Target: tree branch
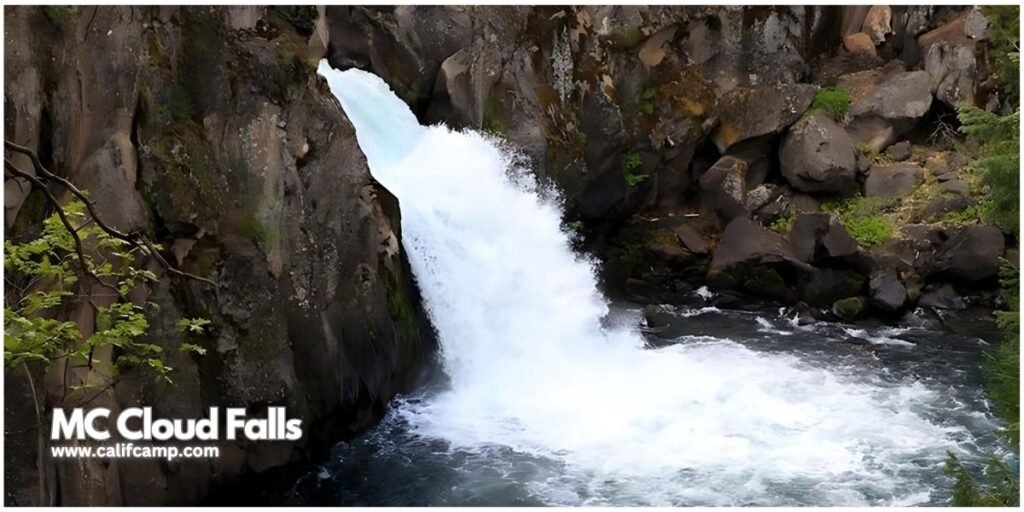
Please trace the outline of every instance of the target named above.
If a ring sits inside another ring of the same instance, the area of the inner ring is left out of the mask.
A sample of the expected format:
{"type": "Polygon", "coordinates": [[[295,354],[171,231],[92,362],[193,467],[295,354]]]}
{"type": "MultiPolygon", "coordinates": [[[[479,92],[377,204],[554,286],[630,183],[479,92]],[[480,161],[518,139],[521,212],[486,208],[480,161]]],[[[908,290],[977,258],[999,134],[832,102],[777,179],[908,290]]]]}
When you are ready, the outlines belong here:
{"type": "MultiPolygon", "coordinates": [[[[136,231],[125,233],[105,223],[96,212],[95,206],[85,193],[68,180],[46,169],[37,155],[33,150],[6,140],[4,142],[5,149],[28,156],[40,177],[33,176],[19,169],[5,157],[5,167],[14,175],[28,180],[43,191],[48,201],[52,203],[66,228],[70,231],[75,241],[77,251],[84,268],[85,262],[82,252],[81,240],[76,231],[69,223],[57,199],[48,189],[43,181],[56,182],[67,190],[84,204],[92,220],[108,235],[126,242],[135,247],[143,249],[154,257],[165,270],[174,275],[206,283],[217,288],[217,283],[209,279],[183,271],[171,265],[156,249],[152,243],[143,233],[136,231]]],[[[86,269],[87,274],[95,278],[95,274],[86,269]]]]}

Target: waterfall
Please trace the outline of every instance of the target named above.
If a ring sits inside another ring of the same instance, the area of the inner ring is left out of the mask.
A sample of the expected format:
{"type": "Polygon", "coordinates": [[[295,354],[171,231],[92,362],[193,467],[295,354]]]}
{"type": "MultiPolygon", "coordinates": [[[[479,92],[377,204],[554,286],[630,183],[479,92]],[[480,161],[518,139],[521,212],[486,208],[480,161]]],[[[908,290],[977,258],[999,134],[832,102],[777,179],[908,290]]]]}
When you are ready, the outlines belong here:
{"type": "Polygon", "coordinates": [[[793,355],[754,351],[729,340],[701,337],[656,350],[645,349],[642,337],[633,327],[601,327],[609,306],[599,291],[592,262],[573,252],[555,195],[540,188],[511,154],[489,135],[421,124],[380,78],[360,70],[336,71],[323,62],[319,70],[351,120],[373,176],[400,199],[404,244],[429,315],[439,334],[444,368],[451,379],[450,388],[418,402],[399,405],[396,411],[417,435],[445,441],[452,450],[488,450],[497,447],[557,462],[564,476],[534,483],[536,493],[551,503],[574,503],[574,490],[584,486],[597,496],[606,491],[652,504],[704,503],[717,504],[760,503],[776,484],[794,485],[823,504],[912,503],[928,500],[928,487],[908,476],[919,466],[940,466],[947,449],[956,451],[961,427],[932,421],[926,412],[937,393],[918,383],[894,383],[810,364],[793,355]]]}

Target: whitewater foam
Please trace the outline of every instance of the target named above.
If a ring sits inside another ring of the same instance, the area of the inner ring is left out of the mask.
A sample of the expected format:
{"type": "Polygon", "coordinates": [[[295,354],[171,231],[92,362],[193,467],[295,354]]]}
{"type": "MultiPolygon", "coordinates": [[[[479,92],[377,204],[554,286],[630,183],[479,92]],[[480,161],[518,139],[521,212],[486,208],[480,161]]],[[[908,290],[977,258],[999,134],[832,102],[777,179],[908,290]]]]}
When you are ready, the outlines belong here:
{"type": "Polygon", "coordinates": [[[918,384],[896,385],[865,381],[855,371],[815,368],[792,356],[758,353],[727,340],[692,341],[648,351],[636,330],[602,328],[601,319],[608,310],[589,261],[574,254],[562,226],[561,209],[493,139],[472,131],[455,131],[443,126],[423,127],[379,78],[356,69],[338,73],[322,62],[320,69],[354,125],[374,176],[400,199],[404,244],[427,309],[440,337],[444,368],[451,379],[451,388],[427,400],[402,405],[395,411],[420,435],[447,441],[452,450],[487,450],[499,446],[559,462],[562,475],[526,483],[534,493],[552,504],[634,503],[639,504],[782,504],[798,502],[844,505],[927,502],[930,486],[916,478],[919,470],[941,464],[947,450],[959,451],[953,438],[967,436],[962,427],[936,424],[928,418],[937,394],[918,384]],[[778,488],[795,489],[807,499],[780,497],[778,488]]]}

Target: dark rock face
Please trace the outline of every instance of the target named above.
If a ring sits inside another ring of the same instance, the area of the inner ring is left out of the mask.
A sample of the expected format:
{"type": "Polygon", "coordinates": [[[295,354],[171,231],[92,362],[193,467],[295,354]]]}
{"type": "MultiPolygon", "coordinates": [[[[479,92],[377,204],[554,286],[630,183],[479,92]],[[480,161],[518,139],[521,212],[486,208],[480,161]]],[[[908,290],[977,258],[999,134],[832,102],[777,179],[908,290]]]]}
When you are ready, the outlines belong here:
{"type": "Polygon", "coordinates": [[[883,149],[909,130],[929,111],[932,99],[929,75],[924,71],[905,71],[902,65],[894,62],[883,67],[842,76],[837,83],[851,91],[852,100],[849,115],[852,119],[849,125],[849,131],[856,142],[869,144],[876,150],[883,149]]]}
{"type": "MultiPolygon", "coordinates": [[[[105,462],[54,461],[54,471],[43,470],[46,489],[39,489],[38,467],[19,465],[18,491],[8,494],[8,502],[74,505],[161,505],[199,503],[214,486],[296,460],[322,457],[333,443],[373,425],[395,393],[412,389],[431,360],[435,343],[401,248],[398,201],[371,178],[348,120],[315,71],[318,55],[307,46],[310,23],[299,17],[297,27],[268,7],[221,8],[127,7],[80,7],[71,24],[57,31],[38,7],[5,9],[5,25],[11,33],[35,35],[4,40],[9,61],[4,87],[25,99],[12,123],[19,142],[42,151],[77,185],[91,191],[103,220],[123,230],[140,229],[174,252],[166,256],[185,270],[217,281],[218,289],[165,275],[145,293],[161,307],[148,332],[149,341],[163,347],[175,384],[167,387],[144,375],[123,379],[90,405],[117,409],[150,404],[156,417],[201,417],[209,406],[245,406],[254,414],[269,406],[286,406],[290,417],[302,418],[304,435],[300,442],[260,443],[224,441],[220,460],[188,459],[169,465],[155,459],[105,462]],[[212,320],[205,357],[180,352],[174,323],[181,315],[212,320]]],[[[82,398],[56,379],[42,391],[51,406],[73,407],[82,398]]],[[[84,367],[68,377],[67,386],[103,382],[104,377],[84,367]]]]}
{"type": "Polygon", "coordinates": [[[908,300],[908,294],[906,289],[899,279],[895,270],[887,269],[875,273],[871,277],[869,283],[871,303],[882,310],[890,312],[895,312],[900,310],[908,300]]]}
{"type": "Polygon", "coordinates": [[[923,169],[913,164],[901,163],[881,166],[877,165],[873,166],[864,183],[864,195],[868,197],[877,197],[887,199],[909,195],[924,179],[923,169]]]}
{"type": "Polygon", "coordinates": [[[810,213],[797,216],[790,231],[789,238],[793,246],[795,256],[804,262],[822,262],[851,257],[859,251],[859,247],[843,226],[836,221],[830,214],[820,213],[810,213]]]}
{"type": "Polygon", "coordinates": [[[854,145],[844,129],[825,114],[819,112],[807,117],[793,126],[785,136],[780,149],[780,163],[783,175],[793,188],[806,192],[826,192],[850,194],[856,189],[856,159],[854,145]]]}
{"type": "Polygon", "coordinates": [[[917,40],[923,55],[923,67],[929,76],[936,99],[954,108],[963,103],[974,104],[977,85],[977,61],[975,56],[977,41],[985,37],[987,21],[979,6],[968,10],[949,23],[921,35],[917,40]]]}
{"type": "Polygon", "coordinates": [[[717,215],[724,225],[734,218],[748,213],[744,205],[746,194],[746,181],[747,163],[741,160],[727,155],[720,159],[700,177],[700,185],[707,210],[717,215]]]}
{"type": "Polygon", "coordinates": [[[797,296],[796,291],[791,285],[799,273],[811,271],[811,267],[797,258],[789,241],[744,217],[738,217],[727,226],[711,262],[708,273],[708,282],[716,287],[740,290],[753,294],[776,299],[789,303],[794,302],[797,296]]]}
{"type": "Polygon", "coordinates": [[[947,283],[933,288],[925,292],[918,301],[918,305],[925,307],[930,307],[938,309],[961,310],[967,307],[964,301],[956,291],[953,285],[947,283]]]}
{"type": "Polygon", "coordinates": [[[761,136],[779,133],[792,124],[806,111],[815,95],[816,87],[809,84],[779,84],[779,85],[750,88],[738,88],[727,92],[720,98],[719,117],[719,124],[712,136],[712,140],[723,154],[732,146],[740,142],[761,136]]]}
{"type": "Polygon", "coordinates": [[[1005,240],[1001,231],[993,226],[973,225],[961,229],[951,234],[933,258],[930,270],[932,274],[940,274],[965,283],[972,283],[995,277],[998,273],[999,260],[1005,249],[1005,240]]]}
{"type": "Polygon", "coordinates": [[[864,288],[865,278],[854,270],[838,270],[830,268],[816,268],[799,285],[800,299],[809,305],[817,307],[827,307],[839,300],[860,295],[864,288]]]}

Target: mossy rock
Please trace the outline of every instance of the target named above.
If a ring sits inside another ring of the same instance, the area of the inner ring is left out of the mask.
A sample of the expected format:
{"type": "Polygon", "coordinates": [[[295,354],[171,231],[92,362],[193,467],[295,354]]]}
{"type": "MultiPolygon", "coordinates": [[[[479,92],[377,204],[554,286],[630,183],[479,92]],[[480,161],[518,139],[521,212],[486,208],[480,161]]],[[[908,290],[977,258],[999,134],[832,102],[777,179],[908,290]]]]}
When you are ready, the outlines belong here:
{"type": "Polygon", "coordinates": [[[849,321],[856,319],[863,313],[866,306],[866,300],[862,297],[851,297],[842,299],[833,302],[832,309],[833,314],[844,320],[849,321]]]}

